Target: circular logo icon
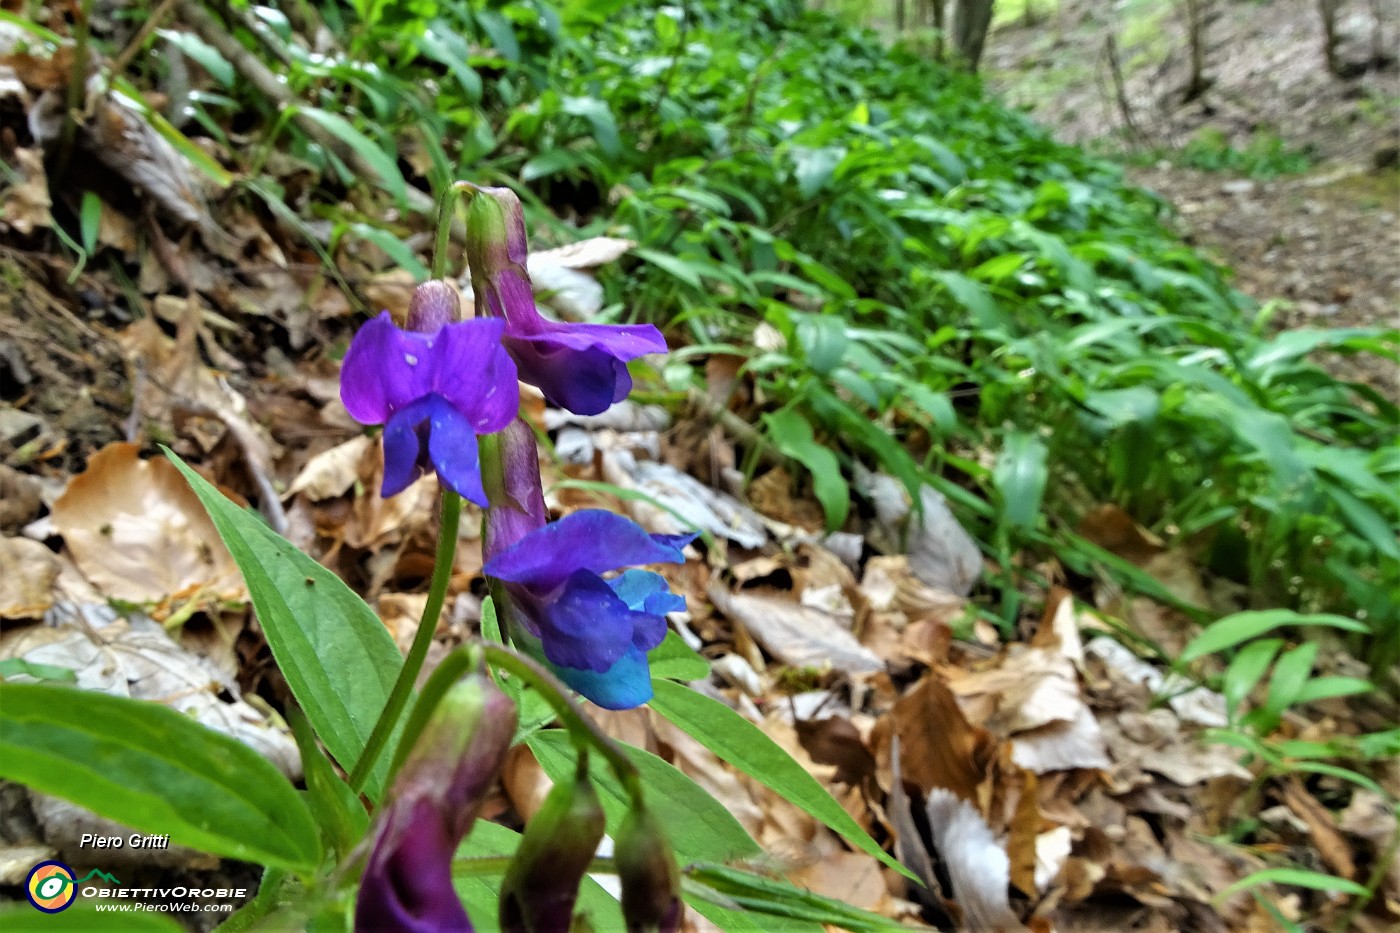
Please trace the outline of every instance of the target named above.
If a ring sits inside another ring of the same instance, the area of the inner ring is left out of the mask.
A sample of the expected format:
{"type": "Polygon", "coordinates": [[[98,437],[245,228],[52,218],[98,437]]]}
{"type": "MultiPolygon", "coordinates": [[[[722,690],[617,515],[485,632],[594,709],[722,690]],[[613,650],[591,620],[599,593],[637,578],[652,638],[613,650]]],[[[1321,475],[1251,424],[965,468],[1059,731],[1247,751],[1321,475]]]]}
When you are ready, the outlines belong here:
{"type": "Polygon", "coordinates": [[[73,871],[65,863],[50,860],[38,863],[29,872],[26,882],[26,895],[29,901],[37,910],[47,913],[58,913],[69,907],[77,899],[77,888],[73,871]]]}

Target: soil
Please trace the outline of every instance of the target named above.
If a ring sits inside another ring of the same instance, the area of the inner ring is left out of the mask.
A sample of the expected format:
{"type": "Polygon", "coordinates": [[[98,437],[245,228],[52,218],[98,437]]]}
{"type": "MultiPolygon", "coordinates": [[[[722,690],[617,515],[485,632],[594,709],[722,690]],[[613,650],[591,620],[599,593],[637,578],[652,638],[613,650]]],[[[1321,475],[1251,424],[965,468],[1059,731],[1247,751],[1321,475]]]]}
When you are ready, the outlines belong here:
{"type": "MultiPolygon", "coordinates": [[[[1261,302],[1279,299],[1272,327],[1400,326],[1400,74],[1393,51],[1400,32],[1400,0],[1343,3],[1338,19],[1340,78],[1325,69],[1316,0],[1208,1],[1207,89],[1197,100],[1182,102],[1190,66],[1180,4],[1132,0],[1110,5],[1092,0],[1062,0],[1055,12],[999,29],[989,40],[983,69],[992,87],[1068,141],[1122,153],[1149,166],[1129,169],[1131,179],[1160,194],[1176,208],[1175,222],[1184,237],[1234,270],[1236,286],[1261,302]],[[1176,153],[1191,140],[1213,139],[1221,150],[1265,147],[1299,156],[1307,171],[1270,179],[1183,167],[1176,153]],[[1107,48],[1110,35],[1114,41],[1126,108],[1119,103],[1107,48]]],[[[1383,359],[1351,357],[1326,361],[1340,376],[1366,381],[1392,398],[1400,398],[1397,366],[1383,359]]]]}

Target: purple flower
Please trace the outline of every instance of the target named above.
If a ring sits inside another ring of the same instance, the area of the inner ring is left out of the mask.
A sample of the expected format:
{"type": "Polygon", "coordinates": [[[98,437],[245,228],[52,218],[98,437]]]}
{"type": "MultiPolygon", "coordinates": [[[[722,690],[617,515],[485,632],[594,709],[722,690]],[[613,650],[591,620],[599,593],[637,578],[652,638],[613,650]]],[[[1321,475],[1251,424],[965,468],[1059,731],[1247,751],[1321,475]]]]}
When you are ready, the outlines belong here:
{"type": "Polygon", "coordinates": [[[684,562],[682,549],[695,535],[651,535],[629,519],[603,510],[584,510],[530,531],[508,545],[487,539],[488,560],[483,572],[501,582],[510,603],[510,614],[539,645],[546,660],[564,682],[595,703],[609,709],[633,708],[647,702],[652,694],[646,653],[662,641],[667,631],[665,613],[685,609],[684,598],[670,592],[664,577],[651,572],[632,569],[606,579],[603,574],[634,565],[684,562]]]}
{"type": "Polygon", "coordinates": [[[518,721],[514,704],[498,690],[487,675],[477,671],[446,692],[395,779],[386,802],[376,815],[373,842],[357,896],[354,928],[357,933],[471,933],[472,926],[452,883],[451,862],[501,769],[518,721]]]}
{"type": "Polygon", "coordinates": [[[473,320],[442,324],[425,333],[397,328],[386,311],[359,329],[346,353],[341,370],[341,398],[350,415],[364,424],[385,424],[383,436],[385,463],[382,493],[386,498],[401,492],[431,466],[445,486],[478,505],[488,505],[481,483],[477,435],[497,432],[514,419],[518,410],[518,389],[515,364],[500,346],[504,324],[496,320],[473,320]]]}
{"type": "Polygon", "coordinates": [[[521,380],[538,387],[551,404],[579,415],[596,415],[627,396],[633,384],[625,363],[645,354],[666,352],[666,344],[658,329],[651,325],[622,326],[552,322],[539,315],[526,266],[528,247],[522,209],[517,196],[507,188],[473,188],[467,219],[467,255],[479,313],[506,320],[504,343],[519,368],[521,380]]]}

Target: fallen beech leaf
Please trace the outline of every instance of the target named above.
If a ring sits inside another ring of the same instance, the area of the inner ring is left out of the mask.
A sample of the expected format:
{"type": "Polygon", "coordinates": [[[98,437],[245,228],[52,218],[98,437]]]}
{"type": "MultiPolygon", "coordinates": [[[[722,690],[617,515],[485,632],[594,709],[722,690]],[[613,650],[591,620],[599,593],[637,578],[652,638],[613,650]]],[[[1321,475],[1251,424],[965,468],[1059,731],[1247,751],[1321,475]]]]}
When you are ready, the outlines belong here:
{"type": "Polygon", "coordinates": [[[1344,878],[1356,880],[1356,867],[1350,849],[1338,829],[1332,814],[1315,799],[1294,776],[1284,783],[1283,798],[1288,807],[1307,824],[1307,829],[1323,861],[1333,873],[1344,878]]]}
{"type": "Polygon", "coordinates": [[[140,604],[187,596],[202,588],[220,599],[240,600],[246,597],[241,574],[195,494],[165,457],[141,460],[136,444],[112,443],[92,456],[84,472],[74,477],[52,508],[52,519],[79,568],[104,595],[140,604]]]}
{"type": "Polygon", "coordinates": [[[52,588],[59,575],[61,567],[58,557],[42,543],[25,538],[0,538],[0,566],[6,569],[0,576],[0,619],[24,619],[41,617],[52,603],[52,588]]]}
{"type": "Polygon", "coordinates": [[[375,446],[374,439],[366,435],[360,435],[317,455],[309,460],[283,496],[284,501],[301,492],[314,503],[342,495],[352,487],[357,479],[361,462],[366,452],[375,446]]]}
{"type": "Polygon", "coordinates": [[[650,531],[662,533],[678,533],[700,528],[727,539],[744,548],[758,548],[768,540],[760,516],[728,494],[711,489],[693,477],[667,464],[637,459],[628,450],[612,449],[603,451],[602,464],[603,477],[608,483],[642,492],[665,507],[661,508],[644,501],[629,500],[624,504],[632,517],[650,531]]]}
{"type": "Polygon", "coordinates": [[[47,176],[44,170],[42,150],[37,148],[18,148],[13,153],[14,165],[21,180],[15,184],[7,185],[0,197],[0,215],[4,225],[25,236],[30,235],[36,227],[51,227],[53,223],[50,211],[51,203],[47,176]]]}
{"type": "Polygon", "coordinates": [[[718,583],[709,588],[710,599],[722,614],[741,625],[775,657],[793,666],[836,670],[846,674],[868,674],[883,670],[884,662],[858,641],[853,634],[831,615],[778,596],[757,595],[758,591],[734,593],[718,583]]]}
{"type": "Polygon", "coordinates": [[[995,753],[996,740],[986,731],[969,724],[951,691],[936,675],[931,674],[897,701],[888,721],[899,739],[901,773],[927,795],[935,789],[946,789],[966,800],[976,800],[978,787],[995,753]]]}
{"type": "Polygon", "coordinates": [[[954,898],[962,912],[967,929],[981,931],[1022,931],[1026,929],[1011,910],[1008,894],[1010,882],[1010,860],[985,821],[971,803],[946,789],[936,788],[929,793],[926,809],[935,849],[947,868],[954,898]]]}

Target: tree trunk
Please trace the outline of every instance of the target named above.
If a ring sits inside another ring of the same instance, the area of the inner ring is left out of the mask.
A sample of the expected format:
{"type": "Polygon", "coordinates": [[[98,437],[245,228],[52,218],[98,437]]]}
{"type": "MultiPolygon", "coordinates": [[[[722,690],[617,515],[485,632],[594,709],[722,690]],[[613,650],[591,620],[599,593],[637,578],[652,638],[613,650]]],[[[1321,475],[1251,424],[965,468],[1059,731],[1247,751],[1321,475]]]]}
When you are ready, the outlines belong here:
{"type": "Polygon", "coordinates": [[[1322,22],[1324,59],[1327,70],[1332,76],[1340,76],[1341,66],[1337,52],[1336,19],[1340,0],[1318,0],[1318,10],[1322,22]]]}
{"type": "Polygon", "coordinates": [[[982,54],[987,33],[991,23],[994,0],[957,0],[952,17],[951,33],[955,55],[968,70],[976,72],[982,54]]]}
{"type": "MultiPolygon", "coordinates": [[[[1185,6],[1187,19],[1188,44],[1190,55],[1190,74],[1182,95],[1183,104],[1200,98],[1208,86],[1205,76],[1206,25],[1205,0],[1186,0],[1185,6]]],[[[1320,0],[1325,3],[1329,0],[1320,0]]]]}

